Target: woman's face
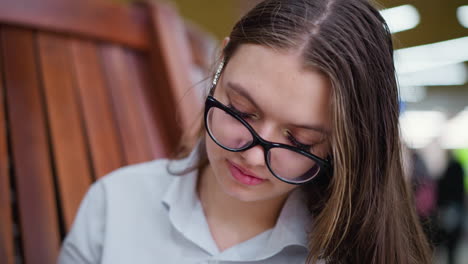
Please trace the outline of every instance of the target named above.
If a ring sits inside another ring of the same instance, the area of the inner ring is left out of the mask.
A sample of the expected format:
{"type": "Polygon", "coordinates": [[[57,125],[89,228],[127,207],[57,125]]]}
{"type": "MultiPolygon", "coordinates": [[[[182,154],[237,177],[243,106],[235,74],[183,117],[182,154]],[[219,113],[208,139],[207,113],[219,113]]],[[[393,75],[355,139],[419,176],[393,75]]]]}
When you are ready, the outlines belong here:
{"type": "MultiPolygon", "coordinates": [[[[326,157],[330,148],[328,142],[330,131],[330,82],[323,74],[303,67],[299,54],[288,52],[281,52],[258,45],[245,44],[240,46],[225,68],[217,85],[214,96],[217,100],[241,113],[259,136],[268,141],[296,146],[300,144],[310,146],[311,152],[322,158],[326,157]]],[[[259,201],[284,197],[297,186],[282,182],[273,176],[265,163],[264,149],[259,145],[242,152],[232,152],[222,149],[206,133],[206,147],[212,173],[216,180],[218,186],[228,195],[243,201],[259,201]]],[[[286,157],[282,161],[282,166],[277,170],[287,173],[296,170],[287,164],[295,164],[286,157]]],[[[232,131],[224,133],[236,133],[232,131]]]]}

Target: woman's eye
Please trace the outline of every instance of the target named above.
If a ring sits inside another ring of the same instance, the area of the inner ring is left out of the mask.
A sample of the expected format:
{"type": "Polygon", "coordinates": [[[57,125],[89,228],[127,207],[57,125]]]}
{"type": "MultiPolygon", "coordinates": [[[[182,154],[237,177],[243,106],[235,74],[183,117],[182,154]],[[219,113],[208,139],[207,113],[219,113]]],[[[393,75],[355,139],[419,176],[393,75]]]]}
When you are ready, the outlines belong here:
{"type": "Polygon", "coordinates": [[[286,132],[287,136],[287,137],[291,144],[296,147],[301,149],[302,150],[309,152],[313,151],[312,150],[313,145],[309,144],[302,143],[295,138],[289,131],[286,132]]]}
{"type": "Polygon", "coordinates": [[[253,118],[251,119],[255,119],[258,117],[255,114],[247,113],[239,110],[231,104],[230,104],[227,106],[239,116],[244,119],[253,118]]]}

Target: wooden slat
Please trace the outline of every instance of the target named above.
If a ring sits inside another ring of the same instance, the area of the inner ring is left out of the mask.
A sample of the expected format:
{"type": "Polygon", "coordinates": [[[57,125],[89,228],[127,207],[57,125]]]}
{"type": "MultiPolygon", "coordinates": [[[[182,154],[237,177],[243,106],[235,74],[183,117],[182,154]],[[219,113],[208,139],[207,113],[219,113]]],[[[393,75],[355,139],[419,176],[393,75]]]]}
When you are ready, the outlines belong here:
{"type": "Polygon", "coordinates": [[[70,44],[69,40],[59,36],[45,33],[39,33],[38,38],[38,46],[40,61],[40,66],[44,83],[44,88],[48,115],[51,132],[51,140],[55,163],[61,204],[66,229],[68,230],[72,223],[76,212],[85,193],[93,179],[90,167],[86,139],[84,133],[85,131],[82,125],[82,117],[75,90],[74,89],[75,80],[73,74],[70,44]]]}
{"type": "Polygon", "coordinates": [[[125,5],[116,1],[104,1],[88,0],[84,1],[58,0],[42,0],[38,1],[22,0],[0,0],[0,22],[24,26],[37,28],[49,31],[63,32],[67,34],[76,34],[84,36],[127,45],[133,48],[144,50],[149,49],[149,44],[147,28],[147,15],[145,10],[133,5],[125,5]]]}
{"type": "Polygon", "coordinates": [[[154,49],[151,50],[151,56],[153,72],[160,98],[166,98],[163,100],[164,113],[166,117],[165,123],[173,136],[170,143],[175,145],[180,139],[181,131],[186,131],[196,126],[199,122],[199,115],[202,103],[200,97],[193,88],[193,84],[190,77],[192,60],[190,51],[190,47],[187,35],[182,21],[174,9],[167,5],[159,4],[148,4],[148,7],[151,11],[152,38],[154,49]]]}
{"type": "Polygon", "coordinates": [[[151,148],[148,144],[148,134],[144,124],[145,120],[141,115],[142,111],[142,102],[135,92],[135,83],[131,81],[135,78],[131,76],[130,66],[127,63],[127,57],[124,49],[120,47],[111,45],[105,45],[101,47],[102,59],[106,74],[108,86],[110,90],[111,95],[120,133],[122,139],[126,162],[128,164],[132,164],[150,160],[152,156],[151,148]]]}
{"type": "Polygon", "coordinates": [[[31,264],[52,263],[56,261],[60,241],[54,192],[54,187],[45,116],[41,99],[40,85],[36,65],[33,35],[30,31],[11,28],[2,28],[2,35],[5,81],[5,87],[7,98],[8,115],[10,122],[11,141],[18,198],[20,222],[25,263],[31,264]]]}
{"type": "Polygon", "coordinates": [[[149,73],[149,63],[141,55],[131,51],[127,51],[127,65],[129,65],[130,76],[134,85],[134,92],[138,99],[142,104],[141,115],[143,119],[145,128],[146,128],[149,138],[148,144],[149,144],[151,151],[151,158],[154,159],[167,157],[169,153],[170,147],[168,139],[169,137],[168,132],[164,125],[161,110],[158,106],[158,102],[162,99],[157,96],[156,90],[149,73]]]}
{"type": "MultiPolygon", "coordinates": [[[[13,226],[12,219],[12,207],[11,209],[12,202],[10,198],[9,162],[8,150],[6,116],[6,109],[4,97],[5,91],[3,85],[4,81],[3,76],[3,57],[0,52],[0,224],[0,263],[9,264],[14,264],[14,249],[13,234],[12,230],[13,226]]],[[[1,40],[0,42],[0,49],[1,51],[1,40]]]]}
{"type": "Polygon", "coordinates": [[[91,155],[93,160],[93,166],[96,177],[100,177],[119,167],[124,165],[124,155],[119,136],[117,126],[112,107],[110,95],[105,83],[104,74],[96,45],[91,41],[74,40],[72,44],[72,52],[77,82],[78,94],[83,110],[87,133],[89,137],[91,155]]]}

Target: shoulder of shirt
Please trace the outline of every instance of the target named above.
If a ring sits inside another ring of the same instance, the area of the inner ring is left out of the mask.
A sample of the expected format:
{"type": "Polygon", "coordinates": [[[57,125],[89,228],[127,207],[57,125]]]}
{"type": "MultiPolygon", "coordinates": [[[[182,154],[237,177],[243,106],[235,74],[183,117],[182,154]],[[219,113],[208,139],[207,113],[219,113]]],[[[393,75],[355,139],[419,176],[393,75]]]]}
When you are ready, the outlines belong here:
{"type": "Polygon", "coordinates": [[[171,174],[169,166],[173,169],[172,163],[178,165],[175,171],[184,169],[183,165],[179,165],[180,161],[175,161],[167,159],[158,159],[152,161],[126,166],[118,169],[106,175],[97,181],[94,185],[101,185],[105,190],[105,192],[109,194],[110,192],[123,194],[149,194],[161,197],[167,189],[170,184],[175,177],[184,177],[171,174]]]}

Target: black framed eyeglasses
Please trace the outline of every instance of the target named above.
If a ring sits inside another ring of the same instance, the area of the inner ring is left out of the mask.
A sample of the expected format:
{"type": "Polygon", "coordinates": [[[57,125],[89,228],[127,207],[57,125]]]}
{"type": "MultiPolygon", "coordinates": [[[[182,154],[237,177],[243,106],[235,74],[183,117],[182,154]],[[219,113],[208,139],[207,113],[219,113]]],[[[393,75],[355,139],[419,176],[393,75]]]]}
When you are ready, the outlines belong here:
{"type": "Polygon", "coordinates": [[[235,110],[223,104],[212,96],[213,92],[222,69],[222,65],[216,74],[211,91],[205,102],[204,118],[206,131],[210,137],[217,145],[226,150],[234,152],[238,152],[245,151],[258,145],[262,146],[264,153],[265,163],[270,171],[275,177],[284,182],[297,185],[306,183],[323,173],[330,173],[332,169],[331,159],[323,159],[301,148],[285,144],[271,142],[261,138],[248,122],[243,119],[235,110]]]}

